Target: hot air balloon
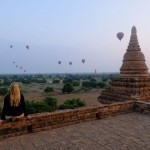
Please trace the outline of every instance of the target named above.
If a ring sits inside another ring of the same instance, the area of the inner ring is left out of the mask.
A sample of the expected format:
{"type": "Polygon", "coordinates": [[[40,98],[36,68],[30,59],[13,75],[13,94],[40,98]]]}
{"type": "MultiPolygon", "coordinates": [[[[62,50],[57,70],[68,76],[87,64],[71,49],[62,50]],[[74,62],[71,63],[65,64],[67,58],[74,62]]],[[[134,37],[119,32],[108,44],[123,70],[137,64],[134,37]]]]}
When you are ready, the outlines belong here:
{"type": "Polygon", "coordinates": [[[14,46],[10,45],[10,49],[11,48],[14,46]]]}
{"type": "Polygon", "coordinates": [[[61,63],[61,61],[58,61],[59,66],[61,63]]]}
{"type": "Polygon", "coordinates": [[[15,63],[15,61],[12,62],[15,63]]]}
{"type": "Polygon", "coordinates": [[[117,33],[117,37],[121,42],[121,40],[124,36],[124,33],[120,32],[117,33]]]}
{"type": "Polygon", "coordinates": [[[20,67],[21,70],[23,67],[20,67]]]}
{"type": "Polygon", "coordinates": [[[18,67],[18,65],[15,66],[18,67]]]}
{"type": "Polygon", "coordinates": [[[69,62],[70,65],[72,65],[72,62],[69,62]]]}
{"type": "Polygon", "coordinates": [[[26,48],[29,49],[29,45],[26,45],[26,48]]]}
{"type": "Polygon", "coordinates": [[[85,63],[85,59],[82,59],[82,63],[85,63]]]}

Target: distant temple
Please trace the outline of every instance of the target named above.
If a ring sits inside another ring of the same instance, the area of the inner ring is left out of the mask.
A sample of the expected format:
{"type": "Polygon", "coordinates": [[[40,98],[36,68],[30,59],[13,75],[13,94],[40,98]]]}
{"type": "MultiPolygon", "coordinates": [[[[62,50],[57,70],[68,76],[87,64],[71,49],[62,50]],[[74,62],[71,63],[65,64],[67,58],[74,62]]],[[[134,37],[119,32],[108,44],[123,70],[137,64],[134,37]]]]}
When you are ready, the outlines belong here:
{"type": "Polygon", "coordinates": [[[117,78],[115,78],[111,79],[110,86],[108,89],[103,90],[98,98],[99,102],[104,103],[111,103],[114,101],[120,101],[135,100],[146,101],[150,101],[150,78],[148,74],[148,68],[145,62],[145,58],[143,52],[142,54],[141,49],[138,42],[137,35],[136,27],[134,26],[133,26],[131,31],[131,35],[130,40],[126,53],[124,54],[123,61],[122,65],[120,69],[120,76],[117,78]]]}

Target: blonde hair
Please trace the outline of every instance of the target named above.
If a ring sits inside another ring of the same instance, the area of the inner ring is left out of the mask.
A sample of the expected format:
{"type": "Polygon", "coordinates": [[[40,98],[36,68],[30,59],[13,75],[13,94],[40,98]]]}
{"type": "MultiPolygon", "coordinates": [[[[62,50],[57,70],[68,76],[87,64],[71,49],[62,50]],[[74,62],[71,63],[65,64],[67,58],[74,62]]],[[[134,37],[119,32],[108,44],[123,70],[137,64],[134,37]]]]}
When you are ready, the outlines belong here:
{"type": "Polygon", "coordinates": [[[10,105],[16,107],[19,105],[20,101],[20,89],[18,84],[16,83],[12,83],[10,86],[9,95],[10,93],[10,105]]]}

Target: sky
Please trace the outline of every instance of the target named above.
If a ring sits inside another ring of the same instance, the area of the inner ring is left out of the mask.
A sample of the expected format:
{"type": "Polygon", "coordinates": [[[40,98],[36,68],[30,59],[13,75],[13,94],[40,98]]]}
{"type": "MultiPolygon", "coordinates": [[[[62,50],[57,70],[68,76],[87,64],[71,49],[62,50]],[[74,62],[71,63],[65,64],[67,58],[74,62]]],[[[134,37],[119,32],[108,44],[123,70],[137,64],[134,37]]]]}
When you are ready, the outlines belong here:
{"type": "Polygon", "coordinates": [[[138,38],[141,49],[145,56],[148,68],[150,69],[150,21],[149,17],[150,11],[149,7],[150,5],[150,0],[1,0],[0,5],[0,74],[9,73],[17,74],[24,73],[24,74],[31,73],[94,73],[95,69],[98,73],[109,72],[118,72],[122,64],[123,55],[126,51],[130,38],[132,25],[136,25],[138,38]],[[120,42],[115,35],[119,32],[124,32],[124,37],[120,42]],[[25,45],[30,45],[28,50],[25,45]],[[85,63],[80,62],[85,58],[85,63]],[[61,62],[60,66],[58,63],[59,59],[61,62]],[[71,60],[72,65],[68,65],[71,60]],[[12,49],[9,45],[13,45],[12,49]]]}

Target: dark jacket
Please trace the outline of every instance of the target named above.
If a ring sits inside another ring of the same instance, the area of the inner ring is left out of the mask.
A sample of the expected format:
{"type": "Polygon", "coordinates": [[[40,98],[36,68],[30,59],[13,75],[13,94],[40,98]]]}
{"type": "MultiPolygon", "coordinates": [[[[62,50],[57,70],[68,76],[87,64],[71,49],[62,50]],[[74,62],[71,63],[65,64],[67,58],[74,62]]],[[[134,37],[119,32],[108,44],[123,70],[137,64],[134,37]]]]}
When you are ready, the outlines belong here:
{"type": "Polygon", "coordinates": [[[5,120],[5,115],[10,116],[20,116],[23,112],[26,117],[28,115],[26,109],[26,107],[23,94],[21,94],[20,104],[16,107],[10,105],[10,96],[8,93],[4,98],[4,103],[2,111],[1,119],[4,120],[5,120]]]}

